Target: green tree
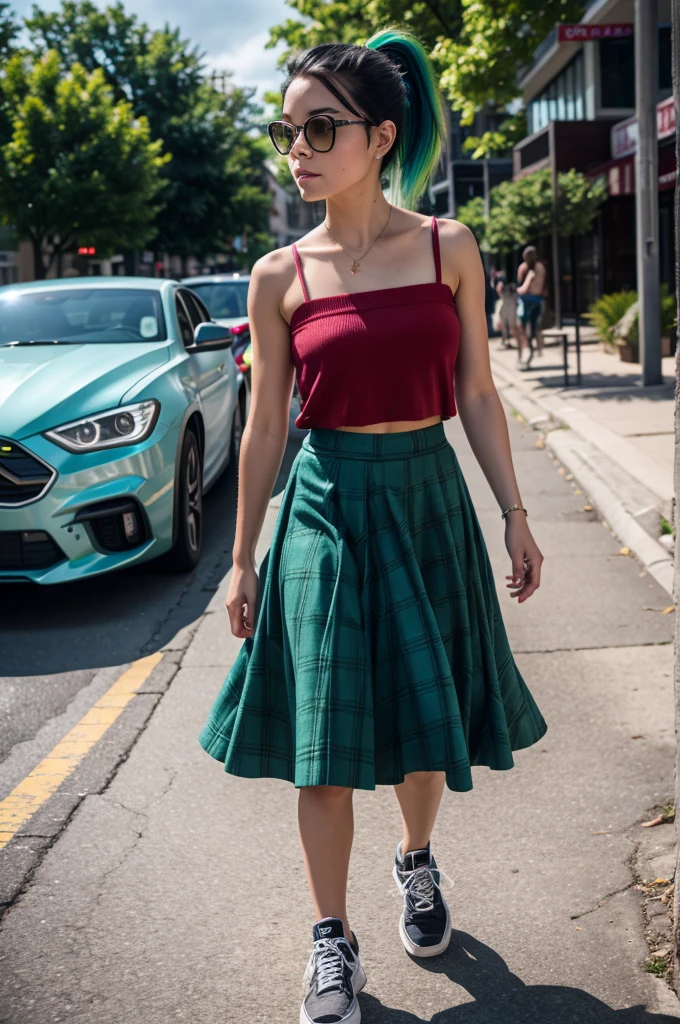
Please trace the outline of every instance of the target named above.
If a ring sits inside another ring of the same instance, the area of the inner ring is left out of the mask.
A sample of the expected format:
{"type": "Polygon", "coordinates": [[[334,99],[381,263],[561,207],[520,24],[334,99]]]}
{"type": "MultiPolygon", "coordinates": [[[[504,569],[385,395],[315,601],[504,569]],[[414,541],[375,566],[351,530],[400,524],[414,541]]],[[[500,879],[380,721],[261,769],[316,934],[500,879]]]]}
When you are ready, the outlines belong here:
{"type": "Polygon", "coordinates": [[[230,245],[230,238],[245,231],[267,235],[269,202],[265,180],[263,149],[248,132],[262,111],[251,101],[254,91],[225,85],[223,92],[215,88],[207,76],[201,54],[168,25],[156,32],[127,12],[120,0],[100,11],[90,0],[63,0],[60,10],[46,13],[35,6],[27,23],[34,47],[40,52],[50,48],[57,49],[66,65],[77,61],[90,71],[100,69],[118,99],[129,101],[136,115],[147,117],[152,139],[161,141],[173,158],[167,172],[167,183],[159,199],[163,206],[157,216],[156,247],[182,256],[202,257],[230,245]]]}
{"type": "MultiPolygon", "coordinates": [[[[364,43],[378,27],[396,26],[407,29],[417,35],[429,50],[439,75],[442,89],[454,108],[461,111],[463,124],[471,124],[477,111],[486,106],[500,110],[519,97],[518,69],[530,63],[534,51],[558,22],[578,21],[586,6],[583,0],[542,0],[540,6],[521,0],[401,0],[326,0],[322,5],[316,0],[285,0],[299,16],[272,27],[266,46],[273,47],[282,40],[288,46],[279,59],[282,67],[291,54],[322,42],[332,41],[364,43]]],[[[500,132],[485,134],[469,143],[479,156],[507,150],[522,129],[522,122],[510,119],[500,132]]]]}
{"type": "MultiPolygon", "coordinates": [[[[490,215],[485,227],[482,248],[490,252],[506,253],[552,233],[552,191],[550,170],[546,169],[516,180],[503,182],[490,191],[490,215]]],[[[589,230],[600,206],[608,196],[605,179],[591,180],[575,170],[558,174],[557,230],[564,238],[580,235],[589,230]]]]}
{"type": "Polygon", "coordinates": [[[150,139],[146,118],[135,118],[130,104],[116,101],[100,69],[90,74],[78,63],[66,72],[56,51],[49,51],[34,64],[22,54],[11,58],[0,81],[0,98],[11,125],[10,138],[0,146],[0,210],[4,219],[33,244],[35,277],[40,280],[62,252],[73,250],[78,244],[95,245],[104,256],[121,246],[142,247],[153,237],[158,196],[165,183],[161,173],[170,156],[161,154],[161,143],[150,139]],[[42,253],[47,243],[53,250],[45,267],[42,253]]]}
{"type": "Polygon", "coordinates": [[[484,209],[484,201],[482,197],[475,197],[466,203],[461,205],[458,209],[456,215],[456,219],[468,227],[473,233],[480,248],[483,248],[487,226],[487,220],[484,209]]]}
{"type": "Polygon", "coordinates": [[[7,60],[14,50],[15,46],[15,39],[18,34],[19,28],[8,0],[0,0],[0,64],[7,60]]]}

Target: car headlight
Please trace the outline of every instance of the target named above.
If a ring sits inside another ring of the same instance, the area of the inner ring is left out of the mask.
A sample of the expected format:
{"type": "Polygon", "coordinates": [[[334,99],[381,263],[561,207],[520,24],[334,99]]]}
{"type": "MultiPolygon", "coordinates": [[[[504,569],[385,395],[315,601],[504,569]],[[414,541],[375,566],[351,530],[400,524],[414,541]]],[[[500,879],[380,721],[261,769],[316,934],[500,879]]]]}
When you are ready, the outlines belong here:
{"type": "Polygon", "coordinates": [[[148,400],[136,404],[114,409],[62,425],[45,433],[46,437],[71,452],[83,452],[135,444],[146,439],[154,428],[160,409],[160,404],[155,400],[148,400]]]}

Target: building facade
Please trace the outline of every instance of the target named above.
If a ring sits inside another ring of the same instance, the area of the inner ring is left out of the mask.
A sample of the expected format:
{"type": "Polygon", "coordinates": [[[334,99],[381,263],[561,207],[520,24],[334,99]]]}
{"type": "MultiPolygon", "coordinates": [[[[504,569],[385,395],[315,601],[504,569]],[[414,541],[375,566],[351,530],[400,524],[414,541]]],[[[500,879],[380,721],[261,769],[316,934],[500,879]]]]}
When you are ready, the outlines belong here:
{"type": "MultiPolygon", "coordinates": [[[[533,63],[521,74],[520,85],[527,111],[529,135],[513,149],[513,177],[518,178],[548,167],[559,172],[574,168],[593,178],[607,177],[609,196],[599,214],[593,232],[579,242],[578,268],[572,266],[572,246],[560,239],[556,259],[547,239],[540,244],[550,265],[553,290],[559,286],[562,314],[573,316],[575,309],[574,282],[577,269],[582,291],[581,310],[602,294],[636,287],[635,195],[635,52],[633,32],[634,0],[592,0],[582,18],[582,25],[590,27],[570,40],[560,39],[557,27],[535,52],[533,63]]],[[[658,72],[659,218],[661,277],[672,289],[674,280],[673,197],[676,175],[674,145],[675,122],[672,97],[670,0],[658,0],[657,58],[658,72]]]]}

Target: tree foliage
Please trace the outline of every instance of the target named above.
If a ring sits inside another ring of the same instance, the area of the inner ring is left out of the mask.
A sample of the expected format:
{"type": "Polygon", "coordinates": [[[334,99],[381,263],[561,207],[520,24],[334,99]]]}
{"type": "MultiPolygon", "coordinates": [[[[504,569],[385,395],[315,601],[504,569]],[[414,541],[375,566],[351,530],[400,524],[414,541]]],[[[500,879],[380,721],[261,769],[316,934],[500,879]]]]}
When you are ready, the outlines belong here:
{"type": "MultiPolygon", "coordinates": [[[[489,217],[485,219],[483,199],[477,197],[460,208],[456,217],[468,225],[474,232],[482,249],[489,252],[506,253],[550,234],[552,229],[552,191],[550,170],[546,169],[516,180],[503,182],[491,189],[489,217]]],[[[558,174],[557,230],[564,237],[583,234],[589,230],[600,206],[608,196],[604,178],[593,180],[574,170],[558,174]]]]}
{"type": "Polygon", "coordinates": [[[154,236],[159,193],[164,185],[162,170],[171,157],[161,154],[161,142],[151,140],[146,118],[135,118],[130,104],[115,99],[100,69],[89,74],[79,63],[65,70],[56,51],[49,51],[34,64],[22,54],[11,58],[0,81],[2,106],[9,112],[10,136],[0,147],[0,209],[21,236],[29,238],[33,245],[36,277],[41,278],[58,255],[80,244],[95,245],[102,254],[110,254],[118,247],[142,247],[154,236]],[[48,268],[43,265],[42,252],[45,242],[54,247],[48,268]]]}
{"type": "MultiPolygon", "coordinates": [[[[322,42],[334,41],[364,43],[378,27],[394,26],[407,29],[419,37],[430,53],[439,76],[442,90],[454,109],[461,111],[463,124],[471,124],[477,111],[486,105],[500,110],[519,97],[518,70],[530,62],[534,51],[559,21],[579,21],[586,5],[582,0],[544,0],[538,5],[521,0],[354,0],[285,0],[298,15],[272,28],[267,46],[272,47],[283,41],[287,46],[279,61],[282,67],[290,55],[322,42]]],[[[472,143],[480,156],[508,149],[521,126],[511,119],[501,132],[486,134],[472,143]]]]}
{"type": "Polygon", "coordinates": [[[206,74],[202,55],[169,26],[153,31],[133,14],[128,14],[120,0],[101,10],[89,0],[63,0],[61,8],[54,12],[41,11],[36,5],[27,23],[33,46],[39,53],[55,48],[67,65],[77,62],[90,71],[100,70],[117,99],[129,102],[136,116],[147,118],[152,139],[162,141],[165,151],[173,155],[160,199],[163,207],[157,217],[157,248],[185,256],[192,254],[200,258],[219,249],[229,248],[232,237],[248,231],[267,235],[269,200],[264,173],[264,150],[248,132],[262,110],[252,102],[254,90],[240,89],[227,82],[223,91],[214,87],[206,74]]]}

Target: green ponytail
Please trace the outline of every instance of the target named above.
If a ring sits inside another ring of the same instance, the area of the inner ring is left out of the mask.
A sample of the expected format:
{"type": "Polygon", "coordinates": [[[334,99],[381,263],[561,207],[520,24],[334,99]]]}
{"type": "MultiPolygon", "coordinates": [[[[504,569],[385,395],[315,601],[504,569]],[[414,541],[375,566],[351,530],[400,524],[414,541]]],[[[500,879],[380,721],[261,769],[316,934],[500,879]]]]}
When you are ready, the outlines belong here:
{"type": "Polygon", "coordinates": [[[417,38],[409,33],[398,29],[385,29],[374,34],[365,44],[367,48],[383,51],[400,68],[406,92],[403,124],[396,143],[396,154],[385,172],[389,181],[389,201],[409,209],[415,209],[428,184],[430,177],[437,166],[446,143],[446,123],[443,105],[437,82],[428,54],[417,38]]]}

